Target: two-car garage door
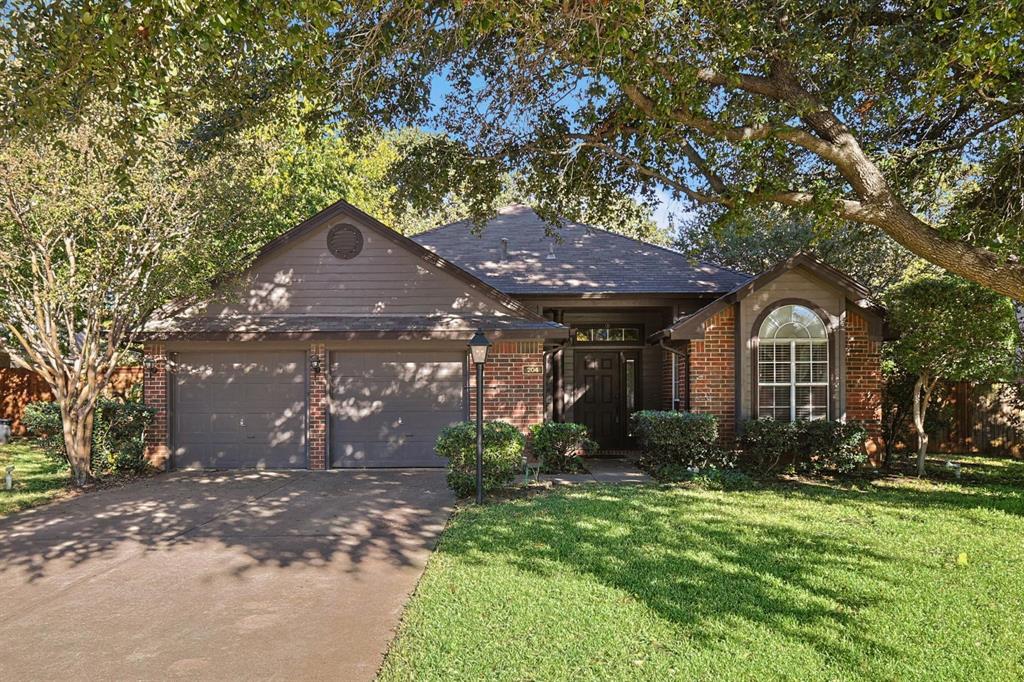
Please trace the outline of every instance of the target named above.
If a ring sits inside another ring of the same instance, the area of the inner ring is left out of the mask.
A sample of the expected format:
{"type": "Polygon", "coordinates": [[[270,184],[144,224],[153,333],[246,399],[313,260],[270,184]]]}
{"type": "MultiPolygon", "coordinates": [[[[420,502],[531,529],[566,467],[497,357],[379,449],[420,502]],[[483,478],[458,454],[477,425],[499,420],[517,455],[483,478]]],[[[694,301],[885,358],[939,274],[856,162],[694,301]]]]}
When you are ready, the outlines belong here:
{"type": "MultiPolygon", "coordinates": [[[[175,467],[230,468],[306,468],[306,357],[304,351],[204,351],[178,353],[173,372],[172,419],[175,467]]],[[[463,420],[464,352],[359,352],[332,352],[330,361],[331,401],[329,453],[331,467],[392,467],[441,466],[445,463],[433,453],[433,443],[442,426],[463,420]]]]}

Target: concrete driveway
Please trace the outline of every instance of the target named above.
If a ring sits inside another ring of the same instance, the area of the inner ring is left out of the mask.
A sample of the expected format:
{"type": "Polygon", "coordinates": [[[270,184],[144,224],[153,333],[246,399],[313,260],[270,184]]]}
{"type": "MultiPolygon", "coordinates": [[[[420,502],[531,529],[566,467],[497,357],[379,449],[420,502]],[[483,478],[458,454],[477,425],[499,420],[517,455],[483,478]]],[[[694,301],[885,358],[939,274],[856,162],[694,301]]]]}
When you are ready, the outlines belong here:
{"type": "Polygon", "coordinates": [[[371,680],[453,503],[441,470],[368,470],[364,471],[176,473],[73,499],[0,520],[0,673],[4,679],[249,679],[253,678],[371,680]]]}

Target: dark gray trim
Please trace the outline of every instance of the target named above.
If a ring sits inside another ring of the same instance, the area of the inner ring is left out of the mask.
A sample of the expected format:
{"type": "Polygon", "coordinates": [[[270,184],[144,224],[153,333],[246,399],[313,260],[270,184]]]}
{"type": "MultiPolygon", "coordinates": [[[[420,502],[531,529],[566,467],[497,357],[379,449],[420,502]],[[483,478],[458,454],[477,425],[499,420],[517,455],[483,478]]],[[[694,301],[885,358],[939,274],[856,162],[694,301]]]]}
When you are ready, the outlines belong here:
{"type": "MultiPolygon", "coordinates": [[[[824,308],[805,299],[795,298],[784,298],[773,302],[759,313],[750,329],[751,350],[750,348],[751,372],[750,419],[758,419],[758,395],[759,391],[758,372],[759,329],[765,318],[776,309],[785,305],[799,305],[815,312],[825,325],[828,337],[829,371],[830,397],[828,415],[829,419],[836,419],[839,397],[837,338],[838,327],[833,329],[830,315],[824,308]]],[[[737,365],[737,374],[739,374],[739,365],[737,365]]]]}
{"type": "MultiPolygon", "coordinates": [[[[446,330],[442,331],[368,331],[334,332],[304,331],[277,332],[151,332],[143,335],[145,341],[226,341],[233,342],[287,340],[312,341],[316,340],[333,341],[368,340],[468,340],[474,332],[470,330],[446,330]]],[[[569,333],[568,328],[548,328],[517,330],[496,330],[483,327],[489,338],[518,340],[543,338],[548,339],[566,339],[569,333]]]]}

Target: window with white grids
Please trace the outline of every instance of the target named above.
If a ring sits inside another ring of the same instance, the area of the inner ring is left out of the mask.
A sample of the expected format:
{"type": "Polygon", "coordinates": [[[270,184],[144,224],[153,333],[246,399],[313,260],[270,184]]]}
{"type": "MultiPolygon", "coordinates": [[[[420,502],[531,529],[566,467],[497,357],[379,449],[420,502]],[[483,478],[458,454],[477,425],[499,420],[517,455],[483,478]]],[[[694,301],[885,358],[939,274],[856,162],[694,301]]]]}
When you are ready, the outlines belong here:
{"type": "Polygon", "coordinates": [[[829,365],[827,330],[820,317],[810,309],[797,305],[784,305],[772,311],[761,325],[758,336],[758,359],[757,376],[758,416],[786,421],[828,419],[829,365]]]}

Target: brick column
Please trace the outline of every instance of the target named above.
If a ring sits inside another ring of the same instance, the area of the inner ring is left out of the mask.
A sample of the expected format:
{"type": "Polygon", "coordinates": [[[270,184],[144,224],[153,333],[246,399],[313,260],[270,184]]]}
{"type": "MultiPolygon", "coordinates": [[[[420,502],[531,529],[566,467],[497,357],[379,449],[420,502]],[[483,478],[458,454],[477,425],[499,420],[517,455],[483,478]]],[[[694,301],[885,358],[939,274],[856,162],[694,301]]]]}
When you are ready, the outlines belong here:
{"type": "Polygon", "coordinates": [[[705,323],[704,340],[691,340],[691,412],[711,414],[717,417],[720,443],[726,447],[734,444],[736,423],[735,406],[735,380],[736,376],[735,357],[736,330],[734,309],[729,307],[716,314],[705,323]]]}
{"type": "Polygon", "coordinates": [[[881,368],[881,341],[869,339],[869,327],[867,321],[855,312],[848,312],[846,322],[846,419],[862,422],[867,430],[869,437],[866,447],[872,459],[876,462],[882,451],[881,420],[882,373],[881,368]]]}
{"type": "Polygon", "coordinates": [[[327,468],[327,447],[328,399],[328,358],[324,344],[312,344],[308,351],[310,367],[315,357],[319,359],[321,367],[321,372],[308,371],[308,465],[310,469],[322,470],[327,468]]]}
{"type": "MultiPolygon", "coordinates": [[[[542,341],[498,341],[491,347],[485,367],[484,394],[484,418],[489,421],[498,420],[509,422],[525,433],[531,425],[544,422],[544,361],[542,341]]],[[[470,419],[475,420],[476,387],[475,366],[469,362],[469,383],[470,419]]]]}
{"type": "Polygon", "coordinates": [[[168,381],[166,348],[161,344],[147,344],[144,348],[144,356],[153,360],[154,366],[152,370],[144,372],[143,385],[143,398],[146,405],[157,409],[154,419],[145,432],[144,455],[149,464],[159,470],[166,470],[170,457],[169,438],[168,381]]]}

